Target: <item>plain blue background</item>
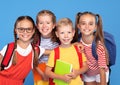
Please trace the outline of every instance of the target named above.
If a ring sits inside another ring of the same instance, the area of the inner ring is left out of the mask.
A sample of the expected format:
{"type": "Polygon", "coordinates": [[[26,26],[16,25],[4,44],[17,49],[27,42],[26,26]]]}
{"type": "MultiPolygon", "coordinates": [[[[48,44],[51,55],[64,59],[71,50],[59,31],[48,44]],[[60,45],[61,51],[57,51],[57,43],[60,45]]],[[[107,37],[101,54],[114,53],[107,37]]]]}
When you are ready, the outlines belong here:
{"type": "MultiPolygon", "coordinates": [[[[2,49],[4,45],[8,43],[9,42],[13,41],[13,31],[14,23],[18,16],[24,15],[28,15],[32,17],[35,21],[36,17],[36,14],[41,10],[46,9],[50,10],[56,14],[57,20],[61,18],[66,17],[70,18],[74,23],[75,19],[75,16],[77,12],[91,11],[91,12],[100,14],[103,20],[103,24],[104,30],[105,30],[113,34],[115,38],[117,46],[117,52],[116,65],[112,66],[111,83],[111,85],[119,85],[120,67],[120,61],[119,63],[120,57],[120,46],[119,48],[120,42],[120,27],[119,29],[120,23],[120,1],[118,0],[4,0],[0,2],[0,39],[0,49],[2,49]]],[[[29,81],[28,81],[26,85],[32,85],[32,81],[29,81]]],[[[27,79],[29,80],[29,78],[27,79]]]]}

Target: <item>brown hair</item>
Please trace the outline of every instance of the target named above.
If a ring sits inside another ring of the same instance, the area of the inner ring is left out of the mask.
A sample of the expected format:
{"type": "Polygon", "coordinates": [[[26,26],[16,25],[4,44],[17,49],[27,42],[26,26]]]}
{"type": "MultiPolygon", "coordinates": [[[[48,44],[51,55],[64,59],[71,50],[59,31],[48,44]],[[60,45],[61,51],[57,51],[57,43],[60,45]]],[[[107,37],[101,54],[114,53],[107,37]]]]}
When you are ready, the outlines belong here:
{"type": "MultiPolygon", "coordinates": [[[[14,25],[14,41],[15,43],[13,55],[13,59],[12,64],[15,65],[16,65],[17,61],[16,53],[17,43],[17,39],[18,41],[17,35],[15,30],[18,23],[23,20],[28,20],[33,24],[33,28],[34,28],[36,32],[36,29],[34,21],[30,16],[21,16],[19,17],[18,17],[14,25]]],[[[35,49],[33,45],[34,57],[34,58],[33,62],[34,66],[37,66],[38,62],[38,54],[35,49]]],[[[33,38],[34,40],[34,36],[33,34],[33,38]]]]}
{"type": "Polygon", "coordinates": [[[84,15],[89,14],[95,17],[97,28],[95,33],[96,43],[98,42],[96,41],[101,41],[104,45],[104,37],[103,33],[102,20],[99,14],[94,14],[91,12],[82,12],[84,13],[79,12],[78,14],[77,12],[75,24],[75,28],[76,34],[75,34],[77,37],[77,41],[78,39],[78,33],[79,29],[78,31],[77,24],[81,23],[79,21],[81,16],[84,15]]]}
{"type": "MultiPolygon", "coordinates": [[[[105,48],[104,36],[102,23],[102,19],[100,15],[99,14],[95,14],[91,12],[82,12],[84,13],[78,12],[76,16],[75,27],[75,34],[74,41],[78,41],[79,36],[77,35],[79,35],[79,31],[77,27],[77,26],[80,22],[79,21],[81,16],[84,15],[89,14],[93,16],[94,17],[96,22],[95,22],[97,26],[97,28],[95,32],[93,33],[95,37],[95,41],[97,45],[98,41],[102,41],[101,42],[103,45],[105,49],[106,57],[108,57],[108,53],[106,47],[105,48]]],[[[107,62],[108,64],[108,61],[107,62]]]]}

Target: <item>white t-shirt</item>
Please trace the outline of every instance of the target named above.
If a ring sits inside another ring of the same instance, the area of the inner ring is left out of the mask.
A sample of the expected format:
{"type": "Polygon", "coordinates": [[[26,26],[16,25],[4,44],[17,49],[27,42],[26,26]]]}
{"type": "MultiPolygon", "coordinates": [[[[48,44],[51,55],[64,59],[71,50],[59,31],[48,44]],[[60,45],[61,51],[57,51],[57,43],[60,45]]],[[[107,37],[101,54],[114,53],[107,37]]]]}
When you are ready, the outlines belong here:
{"type": "MultiPolygon", "coordinates": [[[[30,43],[26,49],[21,48],[18,44],[17,47],[17,51],[20,55],[25,56],[26,56],[30,53],[32,49],[32,45],[30,43]]],[[[2,50],[1,49],[0,53],[4,58],[5,53],[7,49],[7,45],[5,46],[4,46],[2,50]]],[[[45,49],[40,46],[39,45],[40,51],[39,59],[41,56],[41,54],[42,56],[45,51],[45,49]]],[[[9,63],[8,67],[6,67],[3,69],[7,69],[11,66],[13,57],[13,55],[9,63]]],[[[32,60],[31,65],[33,69],[33,57],[32,60]]]]}

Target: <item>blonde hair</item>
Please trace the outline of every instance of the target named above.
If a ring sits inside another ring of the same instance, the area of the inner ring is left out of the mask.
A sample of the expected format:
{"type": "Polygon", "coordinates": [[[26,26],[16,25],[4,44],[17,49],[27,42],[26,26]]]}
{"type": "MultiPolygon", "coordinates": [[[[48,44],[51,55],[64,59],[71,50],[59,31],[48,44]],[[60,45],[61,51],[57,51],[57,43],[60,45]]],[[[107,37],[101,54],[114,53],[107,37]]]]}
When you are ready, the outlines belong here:
{"type": "MultiPolygon", "coordinates": [[[[36,24],[40,23],[39,22],[39,16],[42,16],[47,15],[51,16],[52,20],[52,23],[55,24],[56,24],[56,17],[54,13],[52,11],[48,10],[43,10],[39,12],[38,13],[36,17],[36,24]]],[[[36,36],[35,43],[40,41],[40,38],[41,34],[37,29],[37,32],[35,36],[36,36]]],[[[51,35],[52,33],[51,40],[54,42],[58,42],[56,41],[55,32],[55,28],[53,29],[51,35]]]]}
{"type": "Polygon", "coordinates": [[[68,18],[63,18],[59,20],[56,25],[56,31],[57,29],[58,28],[62,26],[65,26],[70,25],[73,29],[73,24],[71,20],[68,18]]]}

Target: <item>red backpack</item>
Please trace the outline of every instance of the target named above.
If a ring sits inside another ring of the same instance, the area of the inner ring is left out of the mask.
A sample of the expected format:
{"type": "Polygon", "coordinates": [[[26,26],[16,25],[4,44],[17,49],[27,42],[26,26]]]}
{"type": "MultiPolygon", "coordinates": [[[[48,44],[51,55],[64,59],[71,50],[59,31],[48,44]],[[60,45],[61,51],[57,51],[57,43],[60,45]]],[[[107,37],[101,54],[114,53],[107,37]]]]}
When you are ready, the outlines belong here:
{"type": "MultiPolygon", "coordinates": [[[[82,54],[78,51],[78,47],[76,46],[74,46],[78,55],[79,63],[80,68],[82,68],[83,64],[82,63],[82,54]]],[[[56,60],[59,59],[59,47],[56,47],[54,50],[55,54],[54,59],[54,63],[56,63],[56,60]]],[[[52,78],[49,78],[49,85],[55,85],[55,83],[54,83],[52,78]]],[[[82,75],[79,76],[82,78],[82,75]]],[[[54,71],[54,67],[52,70],[54,71]]]]}
{"type": "MultiPolygon", "coordinates": [[[[12,55],[14,51],[14,42],[12,42],[8,44],[7,47],[5,54],[1,63],[1,70],[3,70],[5,69],[3,68],[8,66],[10,61],[12,57],[12,55]]],[[[35,51],[36,49],[39,54],[40,54],[40,50],[38,46],[37,45],[33,45],[33,44],[31,45],[35,47],[35,51]]]]}

